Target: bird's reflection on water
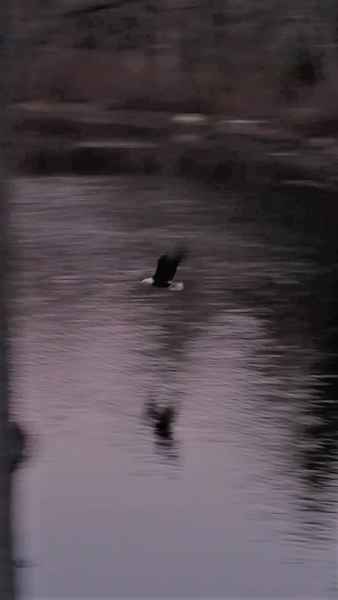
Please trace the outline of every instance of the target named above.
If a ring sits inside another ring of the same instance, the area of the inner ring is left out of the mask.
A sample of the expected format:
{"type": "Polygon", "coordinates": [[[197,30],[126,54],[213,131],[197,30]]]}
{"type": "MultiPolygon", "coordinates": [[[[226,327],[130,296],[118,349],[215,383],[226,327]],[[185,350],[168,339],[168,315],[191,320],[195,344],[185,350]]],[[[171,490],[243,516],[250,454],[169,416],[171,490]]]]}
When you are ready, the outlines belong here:
{"type": "Polygon", "coordinates": [[[150,400],[146,403],[145,410],[145,415],[148,421],[153,427],[153,429],[158,438],[170,441],[173,439],[173,430],[177,416],[177,409],[174,404],[169,404],[162,406],[157,405],[154,400],[150,400]]]}
{"type": "Polygon", "coordinates": [[[154,437],[155,447],[159,453],[167,458],[171,461],[178,461],[180,457],[179,452],[179,444],[175,432],[175,427],[178,416],[178,405],[173,403],[161,405],[157,403],[153,398],[149,398],[145,403],[144,412],[144,419],[147,426],[149,426],[154,437]]]}

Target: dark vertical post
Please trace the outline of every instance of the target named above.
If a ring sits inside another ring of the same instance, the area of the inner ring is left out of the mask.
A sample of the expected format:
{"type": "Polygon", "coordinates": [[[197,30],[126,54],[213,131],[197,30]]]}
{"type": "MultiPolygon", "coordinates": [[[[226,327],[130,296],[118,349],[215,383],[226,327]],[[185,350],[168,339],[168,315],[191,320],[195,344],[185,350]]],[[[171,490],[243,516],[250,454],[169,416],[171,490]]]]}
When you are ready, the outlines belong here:
{"type": "Polygon", "coordinates": [[[10,454],[9,415],[9,397],[10,393],[9,376],[9,240],[8,234],[9,216],[8,180],[9,156],[8,150],[10,141],[9,128],[9,113],[8,109],[10,92],[10,78],[11,70],[10,57],[11,53],[10,22],[10,10],[11,0],[1,0],[0,5],[0,147],[0,596],[1,600],[11,600],[15,598],[14,571],[12,549],[11,483],[10,464],[9,458],[10,454]]]}

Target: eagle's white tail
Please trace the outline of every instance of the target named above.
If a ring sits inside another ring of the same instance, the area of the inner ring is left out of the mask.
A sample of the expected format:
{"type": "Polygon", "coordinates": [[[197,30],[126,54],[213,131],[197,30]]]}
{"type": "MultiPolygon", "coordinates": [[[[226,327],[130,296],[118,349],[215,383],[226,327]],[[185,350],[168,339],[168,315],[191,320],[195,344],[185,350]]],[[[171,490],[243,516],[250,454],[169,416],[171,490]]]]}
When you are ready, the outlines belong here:
{"type": "Polygon", "coordinates": [[[182,291],[184,288],[184,283],[182,282],[172,282],[171,284],[170,282],[169,289],[172,291],[182,291]]]}

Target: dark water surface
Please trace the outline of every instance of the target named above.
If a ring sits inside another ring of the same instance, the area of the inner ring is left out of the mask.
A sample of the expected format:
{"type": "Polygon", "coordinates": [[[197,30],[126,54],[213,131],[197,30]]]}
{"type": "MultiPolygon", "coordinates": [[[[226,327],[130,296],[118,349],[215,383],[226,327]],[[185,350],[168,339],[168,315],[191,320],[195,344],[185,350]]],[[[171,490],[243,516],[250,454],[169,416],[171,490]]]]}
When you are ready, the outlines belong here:
{"type": "Polygon", "coordinates": [[[21,179],[14,186],[13,224],[16,243],[14,347],[16,411],[35,437],[33,458],[17,477],[17,515],[19,550],[32,565],[20,571],[25,597],[43,598],[156,597],[334,597],[337,565],[336,492],[337,475],[338,415],[335,353],[338,347],[338,311],[336,307],[336,227],[315,208],[320,200],[267,193],[251,198],[233,191],[211,190],[174,179],[117,177],[21,179]],[[148,289],[137,282],[151,274],[158,255],[179,240],[186,242],[191,254],[177,276],[186,283],[184,292],[148,289]],[[162,407],[170,407],[166,423],[162,407]]]}

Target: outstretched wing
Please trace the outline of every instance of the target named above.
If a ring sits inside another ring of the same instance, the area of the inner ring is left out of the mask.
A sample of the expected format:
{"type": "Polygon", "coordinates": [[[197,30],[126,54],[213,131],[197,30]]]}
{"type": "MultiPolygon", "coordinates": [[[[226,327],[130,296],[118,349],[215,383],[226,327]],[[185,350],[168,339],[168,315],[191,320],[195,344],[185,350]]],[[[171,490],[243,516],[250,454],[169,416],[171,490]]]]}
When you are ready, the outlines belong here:
{"type": "Polygon", "coordinates": [[[171,258],[167,255],[163,255],[159,258],[156,271],[154,275],[154,281],[157,283],[166,283],[173,280],[176,272],[179,262],[176,258],[171,258]]]}

